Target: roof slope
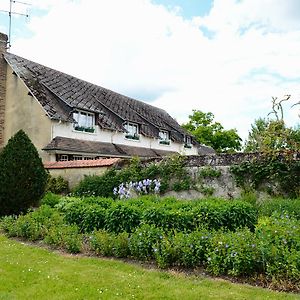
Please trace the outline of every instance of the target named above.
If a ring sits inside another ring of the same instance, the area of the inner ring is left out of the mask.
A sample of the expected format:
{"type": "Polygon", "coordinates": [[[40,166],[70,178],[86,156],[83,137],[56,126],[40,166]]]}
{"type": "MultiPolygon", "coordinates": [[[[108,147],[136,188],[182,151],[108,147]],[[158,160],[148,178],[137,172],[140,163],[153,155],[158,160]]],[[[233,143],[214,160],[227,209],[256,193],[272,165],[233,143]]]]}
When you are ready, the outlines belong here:
{"type": "Polygon", "coordinates": [[[110,166],[114,165],[121,160],[118,158],[109,158],[107,159],[87,160],[68,161],[48,162],[44,163],[44,167],[47,169],[55,169],[74,168],[84,168],[99,167],[110,166]]]}
{"type": "Polygon", "coordinates": [[[55,150],[70,152],[83,153],[87,154],[88,153],[101,156],[112,157],[131,157],[135,156],[151,158],[155,157],[159,157],[171,155],[177,153],[175,152],[167,151],[147,148],[128,146],[125,145],[108,143],[91,141],[75,139],[57,136],[42,150],[51,151],[57,151],[55,150]]]}
{"type": "Polygon", "coordinates": [[[151,137],[158,137],[159,130],[166,130],[170,132],[172,140],[183,142],[184,137],[187,133],[180,126],[166,111],[137,100],[122,95],[112,91],[66,74],[31,61],[10,53],[5,53],[4,57],[13,70],[24,82],[45,110],[50,118],[65,121],[72,121],[72,111],[77,108],[99,113],[98,124],[101,128],[120,131],[124,131],[123,122],[130,121],[140,124],[140,130],[143,135],[151,137]]]}

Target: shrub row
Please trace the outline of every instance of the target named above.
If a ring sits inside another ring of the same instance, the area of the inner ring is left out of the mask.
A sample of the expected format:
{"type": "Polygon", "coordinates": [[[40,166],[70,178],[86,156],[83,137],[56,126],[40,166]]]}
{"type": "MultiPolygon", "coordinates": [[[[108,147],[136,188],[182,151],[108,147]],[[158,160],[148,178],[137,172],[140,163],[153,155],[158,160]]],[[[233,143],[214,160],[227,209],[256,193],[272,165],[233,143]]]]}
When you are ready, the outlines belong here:
{"type": "Polygon", "coordinates": [[[8,216],[1,219],[1,229],[10,237],[21,237],[32,241],[43,240],[49,245],[65,249],[69,252],[74,253],[80,252],[82,248],[82,239],[77,226],[65,224],[63,217],[54,209],[47,205],[43,205],[38,209],[25,215],[21,215],[17,218],[16,216],[8,216]]]}
{"type": "Polygon", "coordinates": [[[81,232],[90,232],[94,230],[104,229],[113,232],[117,233],[125,231],[130,233],[134,231],[136,227],[145,224],[153,225],[167,231],[171,230],[184,231],[192,231],[199,227],[206,227],[209,229],[218,229],[222,227],[230,230],[234,230],[240,227],[247,227],[253,230],[257,220],[257,211],[251,204],[240,201],[226,201],[222,200],[208,201],[183,202],[172,199],[168,199],[160,201],[149,199],[136,199],[129,201],[115,201],[104,199],[96,199],[94,203],[90,197],[88,201],[74,198],[73,201],[67,202],[58,206],[60,210],[64,213],[65,219],[68,224],[75,224],[79,227],[81,232]]]}
{"type": "Polygon", "coordinates": [[[159,267],[164,268],[178,266],[188,268],[204,267],[210,273],[214,275],[227,275],[237,277],[241,276],[248,277],[258,277],[262,275],[274,283],[280,283],[283,289],[285,281],[290,287],[299,288],[300,264],[300,225],[297,220],[289,217],[276,215],[262,219],[253,233],[247,228],[239,229],[235,232],[222,230],[212,231],[201,229],[189,233],[177,232],[164,232],[158,228],[148,225],[143,225],[135,230],[132,234],[124,233],[117,234],[104,231],[96,231],[91,237],[91,247],[98,254],[107,256],[126,257],[131,257],[141,260],[155,260],[159,267]],[[122,251],[119,249],[122,244],[122,251]]]}
{"type": "Polygon", "coordinates": [[[299,287],[300,269],[300,224],[298,220],[285,214],[284,215],[274,214],[270,217],[264,217],[260,219],[254,231],[250,231],[249,228],[240,228],[234,232],[222,229],[216,230],[211,230],[204,228],[189,232],[167,231],[149,224],[145,224],[135,228],[132,233],[124,232],[117,233],[101,230],[92,232],[87,236],[80,234],[77,225],[65,225],[62,217],[56,210],[43,205],[40,209],[17,218],[13,217],[6,217],[2,219],[1,226],[8,236],[16,236],[34,240],[42,239],[46,243],[53,246],[63,248],[72,253],[80,252],[83,248],[83,242],[99,255],[119,257],[127,257],[147,261],[155,260],[159,267],[164,268],[175,266],[192,268],[203,267],[209,272],[214,275],[246,276],[250,277],[263,275],[273,282],[287,282],[292,287],[299,287]]]}

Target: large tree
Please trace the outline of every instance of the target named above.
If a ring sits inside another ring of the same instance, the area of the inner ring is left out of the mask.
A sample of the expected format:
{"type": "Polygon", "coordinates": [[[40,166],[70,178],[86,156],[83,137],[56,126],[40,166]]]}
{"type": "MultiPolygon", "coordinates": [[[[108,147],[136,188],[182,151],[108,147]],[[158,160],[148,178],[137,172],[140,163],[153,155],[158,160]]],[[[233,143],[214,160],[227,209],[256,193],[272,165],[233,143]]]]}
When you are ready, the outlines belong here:
{"type": "MultiPolygon", "coordinates": [[[[262,118],[256,119],[252,125],[247,139],[245,143],[245,152],[253,152],[257,151],[264,152],[282,150],[296,150],[296,151],[300,149],[300,127],[299,125],[293,128],[286,125],[284,118],[284,112],[282,104],[290,99],[291,95],[287,95],[280,99],[276,97],[272,97],[272,111],[268,115],[269,118],[262,118]],[[270,118],[269,116],[274,117],[270,118]]],[[[292,107],[299,104],[300,103],[295,103],[292,107]]]]}
{"type": "Polygon", "coordinates": [[[273,120],[260,118],[255,120],[251,127],[248,137],[245,143],[245,152],[254,152],[258,151],[263,152],[269,151],[284,150],[300,150],[300,127],[287,127],[283,120],[273,120]]]}
{"type": "Polygon", "coordinates": [[[28,208],[37,204],[44,193],[48,175],[43,166],[42,160],[40,158],[36,149],[24,131],[20,130],[9,140],[7,144],[0,153],[0,215],[18,214],[27,210],[28,208]]]}
{"type": "Polygon", "coordinates": [[[192,134],[200,144],[204,144],[211,147],[218,152],[233,152],[241,149],[241,139],[237,133],[236,129],[225,130],[223,126],[218,122],[214,122],[214,114],[210,112],[206,113],[199,110],[193,110],[193,114],[189,116],[189,122],[181,126],[192,134]]]}

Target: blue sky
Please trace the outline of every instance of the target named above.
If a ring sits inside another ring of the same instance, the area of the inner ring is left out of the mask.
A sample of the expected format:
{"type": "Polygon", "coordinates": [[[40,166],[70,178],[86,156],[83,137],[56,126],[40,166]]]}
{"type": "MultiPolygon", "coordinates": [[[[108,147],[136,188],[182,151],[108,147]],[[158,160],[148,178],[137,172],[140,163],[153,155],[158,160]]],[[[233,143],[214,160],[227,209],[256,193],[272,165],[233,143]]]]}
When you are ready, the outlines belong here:
{"type": "Polygon", "coordinates": [[[198,16],[203,16],[209,13],[210,10],[212,6],[213,2],[212,0],[153,0],[153,3],[161,4],[166,6],[170,8],[179,7],[180,9],[179,13],[185,18],[189,19],[198,16]]]}
{"type": "MultiPolygon", "coordinates": [[[[181,123],[186,122],[193,109],[213,112],[217,120],[227,128],[236,128],[244,139],[255,118],[266,117],[271,108],[271,97],[280,98],[287,94],[292,94],[290,102],[285,105],[285,116],[289,125],[299,124],[299,107],[289,108],[300,99],[300,1],[294,0],[133,0],[27,0],[30,4],[30,18],[14,17],[11,52],[86,80],[165,109],[171,115],[181,123]]],[[[0,13],[0,31],[7,32],[8,19],[6,14],[0,13]]],[[[14,10],[22,13],[26,12],[26,6],[15,4],[14,10]]],[[[0,9],[6,9],[10,0],[0,0],[0,9]]]]}

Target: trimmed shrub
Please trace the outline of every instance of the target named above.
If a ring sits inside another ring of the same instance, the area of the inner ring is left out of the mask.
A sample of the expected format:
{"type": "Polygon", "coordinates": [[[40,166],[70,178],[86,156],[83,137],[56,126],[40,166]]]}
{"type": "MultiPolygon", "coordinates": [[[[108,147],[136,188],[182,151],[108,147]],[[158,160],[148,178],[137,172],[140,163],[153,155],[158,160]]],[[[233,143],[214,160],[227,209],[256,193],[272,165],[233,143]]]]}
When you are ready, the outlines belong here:
{"type": "Polygon", "coordinates": [[[67,194],[69,191],[69,185],[67,180],[66,180],[61,176],[55,177],[49,176],[48,179],[46,187],[46,191],[49,192],[56,194],[67,194]]]}
{"type": "Polygon", "coordinates": [[[107,210],[105,226],[107,230],[113,232],[117,233],[125,231],[130,233],[131,232],[140,224],[141,212],[136,208],[125,205],[121,203],[117,203],[117,204],[113,206],[109,209],[107,210]]]}
{"type": "Polygon", "coordinates": [[[20,130],[9,140],[7,144],[0,153],[0,203],[1,209],[0,214],[3,215],[18,214],[25,211],[29,208],[38,204],[41,198],[44,193],[48,175],[43,166],[42,160],[40,158],[36,149],[24,131],[20,130]]]}

